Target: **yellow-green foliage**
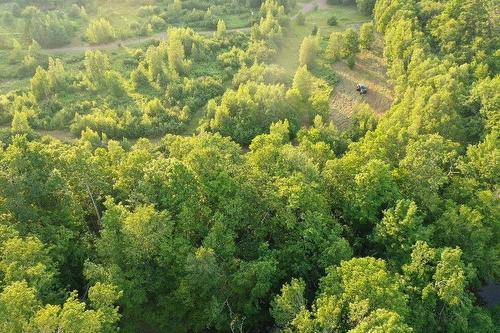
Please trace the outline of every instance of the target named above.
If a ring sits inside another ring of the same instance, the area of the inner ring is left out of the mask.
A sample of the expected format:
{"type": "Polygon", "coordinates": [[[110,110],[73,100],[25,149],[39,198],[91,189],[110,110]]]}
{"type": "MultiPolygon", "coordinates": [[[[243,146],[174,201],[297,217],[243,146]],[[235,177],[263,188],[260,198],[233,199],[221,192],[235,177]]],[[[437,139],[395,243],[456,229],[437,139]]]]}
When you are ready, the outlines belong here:
{"type": "Polygon", "coordinates": [[[103,18],[96,20],[91,22],[89,26],[86,31],[85,35],[88,41],[92,44],[100,44],[110,42],[116,39],[117,37],[116,33],[114,29],[109,21],[103,18]]]}

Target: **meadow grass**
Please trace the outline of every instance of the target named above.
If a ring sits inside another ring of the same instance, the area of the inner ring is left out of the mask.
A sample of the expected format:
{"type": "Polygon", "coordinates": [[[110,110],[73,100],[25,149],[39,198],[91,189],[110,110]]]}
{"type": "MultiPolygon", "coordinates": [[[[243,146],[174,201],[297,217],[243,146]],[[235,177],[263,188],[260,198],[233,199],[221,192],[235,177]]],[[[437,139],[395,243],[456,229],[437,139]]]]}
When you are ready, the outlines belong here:
{"type": "Polygon", "coordinates": [[[320,8],[305,14],[306,20],[303,26],[297,25],[293,19],[287,36],[284,37],[282,47],[277,59],[277,64],[283,67],[291,77],[293,76],[299,64],[299,51],[303,38],[310,35],[314,25],[317,26],[322,37],[322,40],[327,40],[332,31],[342,31],[350,27],[356,27],[365,22],[371,21],[369,17],[362,14],[357,10],[356,6],[334,5],[322,9],[320,8]],[[332,27],[327,24],[327,19],[333,15],[337,16],[338,25],[332,27]]]}
{"type": "Polygon", "coordinates": [[[224,20],[227,29],[236,29],[241,28],[248,27],[251,25],[252,17],[250,13],[250,12],[246,13],[236,14],[226,15],[221,18],[224,20]]]}

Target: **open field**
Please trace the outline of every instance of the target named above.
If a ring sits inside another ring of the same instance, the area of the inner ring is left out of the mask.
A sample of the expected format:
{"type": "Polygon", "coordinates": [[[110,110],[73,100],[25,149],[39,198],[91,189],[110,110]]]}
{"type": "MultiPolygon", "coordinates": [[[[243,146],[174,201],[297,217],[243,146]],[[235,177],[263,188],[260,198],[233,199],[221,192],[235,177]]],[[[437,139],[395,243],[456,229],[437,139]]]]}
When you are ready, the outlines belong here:
{"type": "MultiPolygon", "coordinates": [[[[161,32],[155,33],[148,36],[142,36],[132,37],[125,39],[121,40],[117,40],[109,43],[94,45],[85,42],[81,42],[78,44],[51,49],[45,50],[47,54],[58,54],[70,52],[84,52],[88,50],[109,50],[118,49],[124,46],[137,46],[145,42],[152,41],[165,41],[167,38],[167,34],[166,30],[161,32]]],[[[248,27],[241,27],[239,28],[232,28],[227,31],[229,32],[245,32],[251,29],[248,27]]],[[[203,35],[210,35],[214,33],[214,31],[199,31],[197,32],[203,35]]]]}
{"type": "Polygon", "coordinates": [[[236,29],[248,27],[250,26],[250,22],[252,18],[251,13],[249,12],[247,13],[237,14],[225,15],[224,14],[223,19],[226,25],[227,29],[236,29]]]}
{"type": "Polygon", "coordinates": [[[359,27],[362,23],[370,21],[370,18],[361,14],[355,6],[336,5],[332,6],[326,4],[326,1],[321,0],[317,0],[318,9],[314,10],[316,1],[297,4],[302,10],[305,14],[305,25],[301,26],[296,24],[295,20],[292,19],[290,30],[283,40],[281,51],[277,59],[277,64],[285,68],[290,75],[293,75],[299,64],[298,57],[300,46],[304,37],[309,36],[315,24],[321,34],[322,38],[327,39],[332,32],[337,31],[342,31],[350,27],[359,27]],[[338,21],[338,25],[332,27],[327,24],[327,19],[333,15],[335,15],[338,21]]]}
{"type": "Polygon", "coordinates": [[[26,78],[22,79],[0,79],[0,94],[8,93],[9,91],[16,90],[21,90],[26,89],[30,82],[30,78],[26,78]]]}
{"type": "MultiPolygon", "coordinates": [[[[11,64],[6,61],[0,61],[0,95],[13,90],[29,90],[31,75],[24,77],[19,77],[17,70],[20,64],[11,64]]],[[[61,59],[64,63],[65,70],[71,73],[75,73],[83,69],[84,53],[86,49],[80,48],[69,48],[65,51],[61,50],[57,51],[51,50],[44,50],[43,54],[47,56],[61,59]]],[[[110,57],[110,62],[113,69],[125,75],[127,75],[134,66],[126,65],[126,60],[132,60],[131,52],[139,47],[145,50],[143,40],[142,43],[134,45],[134,48],[130,49],[123,47],[116,46],[116,48],[103,48],[102,51],[110,57]]],[[[8,51],[0,50],[0,57],[7,59],[9,55],[8,51]]]]}

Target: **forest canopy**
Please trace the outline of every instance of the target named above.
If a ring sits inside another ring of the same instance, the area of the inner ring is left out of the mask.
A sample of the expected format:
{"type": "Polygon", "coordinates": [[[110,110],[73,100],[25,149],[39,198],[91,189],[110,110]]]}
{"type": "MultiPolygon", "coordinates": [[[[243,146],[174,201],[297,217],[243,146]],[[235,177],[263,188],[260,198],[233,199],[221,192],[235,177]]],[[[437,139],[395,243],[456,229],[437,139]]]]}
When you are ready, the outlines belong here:
{"type": "Polygon", "coordinates": [[[491,0],[365,0],[299,4],[291,0],[252,0],[50,1],[0,1],[0,87],[0,333],[104,332],[139,332],[428,333],[498,333],[500,306],[486,303],[479,295],[482,286],[500,282],[500,146],[500,100],[498,6],[491,0]],[[365,97],[352,88],[356,103],[345,126],[334,122],[339,112],[331,103],[343,86],[340,70],[353,76],[368,70],[367,56],[378,53],[386,69],[386,74],[392,97],[389,109],[375,110],[376,87],[369,86],[365,97]],[[346,24],[344,13],[357,16],[346,24]],[[335,14],[335,26],[327,22],[335,14]]]}

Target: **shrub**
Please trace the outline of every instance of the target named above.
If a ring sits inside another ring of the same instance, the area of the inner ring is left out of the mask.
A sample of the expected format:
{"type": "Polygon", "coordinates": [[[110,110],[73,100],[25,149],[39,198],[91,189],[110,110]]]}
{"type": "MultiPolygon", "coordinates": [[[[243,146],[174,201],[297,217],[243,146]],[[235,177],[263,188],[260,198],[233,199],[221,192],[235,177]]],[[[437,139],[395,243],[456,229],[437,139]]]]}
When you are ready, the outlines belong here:
{"type": "Polygon", "coordinates": [[[12,41],[12,49],[9,54],[8,61],[8,63],[12,65],[20,63],[22,61],[24,53],[21,44],[15,39],[13,40],[12,41]]]}
{"type": "Polygon", "coordinates": [[[20,17],[21,15],[22,10],[20,5],[18,3],[14,3],[12,6],[12,14],[16,17],[20,17]]]}
{"type": "Polygon", "coordinates": [[[157,15],[160,13],[160,10],[158,6],[155,6],[149,5],[147,6],[143,6],[139,8],[138,13],[137,15],[140,17],[146,17],[150,16],[157,15]]]}
{"type": "Polygon", "coordinates": [[[337,26],[338,22],[336,16],[332,16],[328,18],[327,23],[330,26],[337,26]]]}
{"type": "Polygon", "coordinates": [[[77,18],[81,18],[86,16],[86,13],[84,8],[77,5],[78,4],[73,4],[69,10],[68,13],[69,17],[76,19],[77,18]]]}
{"type": "Polygon", "coordinates": [[[4,35],[0,35],[0,49],[4,50],[11,49],[12,49],[13,45],[12,39],[4,35]]]}
{"type": "Polygon", "coordinates": [[[313,25],[313,27],[311,33],[312,36],[316,36],[318,32],[318,28],[317,25],[313,25]]]}
{"type": "Polygon", "coordinates": [[[152,16],[150,20],[150,24],[152,25],[153,29],[157,29],[156,30],[166,27],[167,24],[166,23],[164,19],[160,17],[155,15],[156,16],[152,16]]]}
{"type": "Polygon", "coordinates": [[[360,11],[364,14],[367,15],[372,15],[376,0],[356,0],[356,3],[359,10],[360,11]]]}
{"type": "Polygon", "coordinates": [[[88,41],[92,44],[100,44],[110,42],[116,39],[116,34],[110,22],[103,18],[101,18],[90,23],[90,24],[86,31],[85,35],[88,41]]]}
{"type": "Polygon", "coordinates": [[[10,12],[5,11],[0,14],[0,15],[2,23],[7,26],[14,24],[14,15],[10,12]]]}
{"type": "Polygon", "coordinates": [[[23,13],[26,18],[25,34],[27,38],[37,41],[43,48],[50,48],[57,47],[68,44],[74,34],[75,30],[72,25],[72,21],[68,19],[66,15],[58,11],[52,11],[47,14],[42,13],[38,10],[27,6],[23,13]]]}
{"type": "Polygon", "coordinates": [[[302,12],[302,11],[298,13],[295,19],[297,24],[303,26],[305,23],[305,17],[303,13],[302,12]]]}

